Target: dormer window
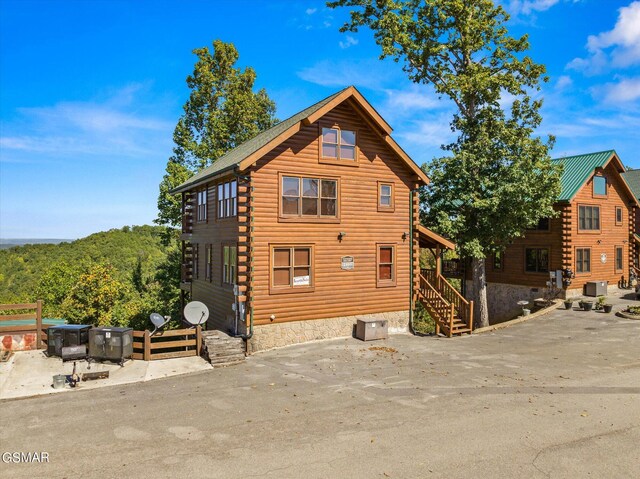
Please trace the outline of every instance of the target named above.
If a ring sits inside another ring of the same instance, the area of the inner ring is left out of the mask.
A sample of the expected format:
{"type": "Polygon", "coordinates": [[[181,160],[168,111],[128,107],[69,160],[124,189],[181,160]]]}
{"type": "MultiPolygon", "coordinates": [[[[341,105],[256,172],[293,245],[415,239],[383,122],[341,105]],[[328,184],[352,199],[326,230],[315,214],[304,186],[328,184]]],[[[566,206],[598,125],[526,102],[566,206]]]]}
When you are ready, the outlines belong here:
{"type": "Polygon", "coordinates": [[[602,176],[594,176],[593,181],[593,196],[607,196],[607,182],[606,177],[602,176]]]}
{"type": "Polygon", "coordinates": [[[356,131],[344,130],[336,128],[322,128],[322,158],[326,159],[335,160],[356,161],[356,131]]]}

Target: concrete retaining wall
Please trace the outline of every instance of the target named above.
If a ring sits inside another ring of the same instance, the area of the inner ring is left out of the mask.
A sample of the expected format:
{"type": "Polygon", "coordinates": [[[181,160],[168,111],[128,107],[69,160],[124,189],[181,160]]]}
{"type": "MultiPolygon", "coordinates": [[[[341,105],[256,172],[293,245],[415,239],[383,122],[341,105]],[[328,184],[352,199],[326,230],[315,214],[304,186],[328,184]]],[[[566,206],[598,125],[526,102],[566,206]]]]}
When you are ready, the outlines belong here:
{"type": "Polygon", "coordinates": [[[353,336],[355,326],[358,319],[373,319],[388,320],[389,333],[403,333],[408,332],[409,311],[398,311],[323,319],[300,321],[295,321],[254,326],[254,334],[249,343],[248,353],[250,353],[314,340],[353,336]]]}

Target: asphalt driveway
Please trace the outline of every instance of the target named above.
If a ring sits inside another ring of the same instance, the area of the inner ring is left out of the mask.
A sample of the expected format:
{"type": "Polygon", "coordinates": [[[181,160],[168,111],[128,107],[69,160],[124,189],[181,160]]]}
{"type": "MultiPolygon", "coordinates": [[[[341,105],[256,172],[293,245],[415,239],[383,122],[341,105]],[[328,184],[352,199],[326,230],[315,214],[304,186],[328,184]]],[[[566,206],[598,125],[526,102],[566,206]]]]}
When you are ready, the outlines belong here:
{"type": "Polygon", "coordinates": [[[241,365],[167,379],[0,403],[2,452],[48,452],[49,463],[1,463],[3,477],[100,478],[180,477],[199,478],[327,478],[584,477],[623,478],[640,476],[640,322],[601,313],[557,310],[546,316],[499,331],[455,339],[397,335],[386,341],[364,343],[354,339],[319,342],[255,355],[241,365]]]}

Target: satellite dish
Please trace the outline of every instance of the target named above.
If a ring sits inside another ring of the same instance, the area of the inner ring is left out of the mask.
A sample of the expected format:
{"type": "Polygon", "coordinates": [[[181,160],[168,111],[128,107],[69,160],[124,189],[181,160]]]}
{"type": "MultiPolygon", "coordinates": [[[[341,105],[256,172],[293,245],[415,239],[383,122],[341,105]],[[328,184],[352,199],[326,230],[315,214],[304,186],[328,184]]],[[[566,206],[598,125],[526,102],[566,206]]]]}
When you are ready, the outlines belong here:
{"type": "Polygon", "coordinates": [[[150,315],[150,319],[156,328],[158,328],[164,325],[165,321],[164,317],[158,313],[153,313],[150,315]]]}
{"type": "Polygon", "coordinates": [[[149,316],[151,321],[155,327],[151,334],[151,335],[155,334],[157,330],[161,328],[170,321],[170,316],[164,317],[158,313],[153,313],[149,316]]]}
{"type": "Polygon", "coordinates": [[[207,321],[209,315],[209,311],[207,307],[204,303],[197,301],[192,301],[185,306],[184,311],[184,316],[187,321],[193,326],[200,325],[207,321]]]}

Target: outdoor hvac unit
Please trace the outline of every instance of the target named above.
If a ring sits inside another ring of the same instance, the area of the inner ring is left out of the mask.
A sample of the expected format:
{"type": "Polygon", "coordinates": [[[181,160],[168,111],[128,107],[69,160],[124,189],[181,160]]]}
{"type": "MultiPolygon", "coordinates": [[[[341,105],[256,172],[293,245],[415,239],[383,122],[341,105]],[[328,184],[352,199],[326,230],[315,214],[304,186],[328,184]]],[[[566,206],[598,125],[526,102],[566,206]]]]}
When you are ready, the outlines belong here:
{"type": "Polygon", "coordinates": [[[66,347],[87,345],[88,341],[88,336],[91,326],[89,325],[62,325],[58,326],[52,326],[47,329],[47,354],[50,356],[55,356],[62,357],[62,348],[66,347]]]}
{"type": "Polygon", "coordinates": [[[94,360],[107,360],[117,362],[123,364],[125,360],[130,359],[133,353],[133,328],[107,327],[100,327],[89,330],[89,357],[94,360]]]}
{"type": "Polygon", "coordinates": [[[388,339],[388,320],[370,319],[358,319],[356,327],[356,338],[366,341],[380,339],[388,339]]]}
{"type": "Polygon", "coordinates": [[[607,292],[608,282],[606,281],[592,281],[586,283],[585,288],[585,295],[594,297],[601,296],[606,296],[607,292]]]}

